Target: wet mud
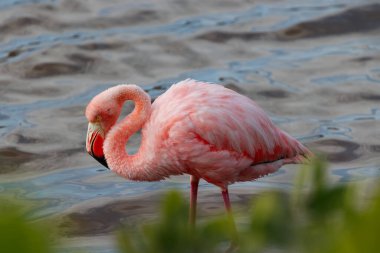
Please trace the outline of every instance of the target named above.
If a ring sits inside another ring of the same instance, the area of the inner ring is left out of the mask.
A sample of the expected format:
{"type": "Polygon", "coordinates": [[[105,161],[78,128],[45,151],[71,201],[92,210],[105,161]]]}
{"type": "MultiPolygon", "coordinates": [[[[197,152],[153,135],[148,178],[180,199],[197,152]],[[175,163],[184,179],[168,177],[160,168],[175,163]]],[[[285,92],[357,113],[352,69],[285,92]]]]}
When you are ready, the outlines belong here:
{"type": "MultiPolygon", "coordinates": [[[[126,200],[122,200],[107,202],[100,206],[89,207],[85,210],[73,211],[62,217],[59,226],[64,234],[68,237],[74,237],[78,236],[85,237],[89,236],[109,234],[120,229],[124,226],[135,227],[144,222],[153,221],[159,217],[161,206],[161,200],[164,196],[164,192],[160,191],[141,195],[137,197],[126,200]]],[[[213,190],[207,190],[200,193],[200,197],[198,205],[198,214],[199,218],[213,217],[224,215],[224,211],[220,207],[223,202],[221,194],[217,191],[213,190]]],[[[234,208],[237,214],[243,212],[247,212],[247,208],[250,204],[254,195],[248,192],[236,192],[231,194],[231,198],[234,202],[234,208]]],[[[184,197],[187,198],[187,193],[183,192],[184,197]]]]}

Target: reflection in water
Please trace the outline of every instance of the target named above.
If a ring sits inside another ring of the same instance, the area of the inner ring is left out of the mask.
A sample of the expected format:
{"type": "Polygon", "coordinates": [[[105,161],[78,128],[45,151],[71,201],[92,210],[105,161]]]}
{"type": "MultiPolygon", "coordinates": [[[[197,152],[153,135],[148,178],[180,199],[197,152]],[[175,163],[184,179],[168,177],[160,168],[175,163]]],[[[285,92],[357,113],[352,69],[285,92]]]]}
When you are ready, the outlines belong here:
{"type": "MultiPolygon", "coordinates": [[[[89,1],[63,0],[19,1],[7,0],[0,3],[0,116],[0,192],[35,203],[30,215],[35,219],[57,216],[62,217],[61,228],[79,246],[92,252],[112,252],[110,239],[96,240],[101,235],[109,235],[122,223],[133,224],[137,221],[154,219],[161,193],[168,188],[188,189],[188,177],[175,177],[163,182],[128,182],[104,169],[83,152],[87,123],[83,113],[86,104],[95,95],[116,83],[140,83],[154,100],[175,82],[189,77],[205,81],[218,83],[254,99],[268,112],[276,124],[299,139],[312,149],[325,155],[332,165],[331,176],[335,182],[365,181],[380,176],[380,126],[380,91],[380,37],[379,4],[324,0],[310,3],[295,0],[276,3],[269,1],[257,1],[253,4],[237,0],[232,4],[196,0],[192,5],[176,1],[157,1],[153,3],[141,3],[125,1],[89,1]],[[86,236],[86,240],[75,240],[76,236],[86,236]],[[90,246],[95,237],[97,247],[90,246]]],[[[277,188],[291,191],[294,174],[298,170],[293,166],[286,166],[277,173],[254,182],[243,183],[231,187],[232,200],[243,207],[252,196],[261,190],[277,188]]],[[[200,201],[200,216],[206,216],[219,211],[221,200],[215,188],[202,181],[200,201]]],[[[127,146],[130,151],[137,151],[139,135],[127,146]]]]}

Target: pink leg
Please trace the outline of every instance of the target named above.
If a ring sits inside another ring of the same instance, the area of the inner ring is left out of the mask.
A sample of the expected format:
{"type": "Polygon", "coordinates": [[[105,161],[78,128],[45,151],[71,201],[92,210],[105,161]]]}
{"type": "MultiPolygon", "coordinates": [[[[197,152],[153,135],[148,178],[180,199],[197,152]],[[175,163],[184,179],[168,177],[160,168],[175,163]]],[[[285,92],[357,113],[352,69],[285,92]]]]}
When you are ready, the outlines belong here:
{"type": "Polygon", "coordinates": [[[222,189],[222,194],[226,210],[229,215],[232,212],[231,207],[231,205],[229,197],[228,188],[224,188],[226,189],[222,189]]]}
{"type": "Polygon", "coordinates": [[[196,219],[197,197],[199,180],[199,179],[200,178],[191,175],[190,180],[191,189],[190,200],[190,216],[189,218],[190,224],[193,228],[194,227],[196,219]]]}
{"type": "Polygon", "coordinates": [[[229,197],[228,188],[226,187],[227,188],[222,188],[222,194],[225,206],[227,213],[228,220],[229,224],[232,234],[232,243],[230,247],[230,250],[234,250],[232,249],[235,248],[238,242],[238,235],[235,223],[233,217],[231,205],[229,197]]]}

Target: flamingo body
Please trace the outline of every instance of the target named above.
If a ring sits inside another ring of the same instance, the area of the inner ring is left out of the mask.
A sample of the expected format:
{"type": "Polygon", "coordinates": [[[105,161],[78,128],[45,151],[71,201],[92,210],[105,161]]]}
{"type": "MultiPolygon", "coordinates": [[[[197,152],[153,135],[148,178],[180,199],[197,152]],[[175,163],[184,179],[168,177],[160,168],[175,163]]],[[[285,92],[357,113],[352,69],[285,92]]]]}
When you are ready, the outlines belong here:
{"type": "Polygon", "coordinates": [[[142,129],[143,143],[147,143],[147,151],[155,156],[151,165],[151,170],[159,171],[164,170],[160,179],[166,176],[185,173],[202,178],[210,183],[223,187],[238,181],[249,181],[275,171],[284,164],[299,161],[300,156],[308,153],[307,149],[296,140],[275,126],[262,109],[250,99],[220,85],[203,83],[192,80],[186,80],[172,86],[168,91],[156,99],[152,106],[151,115],[142,129]]]}
{"type": "MultiPolygon", "coordinates": [[[[104,154],[107,166],[118,174],[128,179],[143,181],[150,181],[161,180],[172,175],[187,174],[192,176],[192,183],[193,209],[196,202],[196,190],[200,178],[219,187],[223,190],[227,190],[228,185],[238,181],[246,181],[253,180],[277,170],[284,164],[299,163],[311,152],[295,139],[275,126],[262,109],[250,99],[233,91],[216,84],[205,83],[187,79],[172,86],[151,104],[149,96],[140,88],[134,85],[118,85],[107,90],[93,98],[86,110],[86,115],[90,123],[87,141],[87,148],[90,154],[99,159],[104,154]],[[131,135],[142,128],[142,137],[140,149],[135,155],[129,155],[125,149],[125,145],[131,135]],[[135,101],[135,110],[125,118],[117,122],[123,103],[127,100],[135,101]]],[[[229,210],[228,191],[227,200],[226,206],[229,210]]]]}

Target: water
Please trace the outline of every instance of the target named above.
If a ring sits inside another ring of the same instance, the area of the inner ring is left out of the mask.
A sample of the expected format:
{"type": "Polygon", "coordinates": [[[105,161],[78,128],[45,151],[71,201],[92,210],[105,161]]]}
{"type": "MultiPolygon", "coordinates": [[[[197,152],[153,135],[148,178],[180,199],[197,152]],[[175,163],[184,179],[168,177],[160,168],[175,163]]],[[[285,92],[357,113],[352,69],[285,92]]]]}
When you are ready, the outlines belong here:
{"type": "MultiPolygon", "coordinates": [[[[105,170],[84,152],[87,123],[83,114],[85,106],[94,95],[115,84],[128,82],[141,85],[154,98],[166,90],[172,83],[189,77],[200,80],[219,83],[250,97],[259,103],[280,127],[299,139],[312,149],[325,154],[331,164],[330,177],[335,182],[364,182],[380,176],[380,5],[369,1],[233,1],[117,1],[89,1],[63,0],[19,1],[1,1],[0,14],[0,192],[34,203],[30,215],[34,220],[61,216],[60,228],[66,231],[66,250],[84,249],[93,252],[113,252],[113,242],[110,236],[121,222],[131,224],[155,218],[160,197],[166,189],[173,188],[188,191],[188,180],[187,176],[175,177],[163,182],[145,183],[128,182],[105,170]],[[70,221],[76,226],[68,227],[70,221]]],[[[262,190],[273,189],[291,190],[297,167],[288,165],[275,174],[256,181],[234,185],[231,190],[233,206],[245,206],[250,198],[262,190]]],[[[200,191],[200,217],[222,212],[222,201],[215,187],[202,182],[200,191]]],[[[136,151],[139,142],[135,139],[130,146],[136,151]]]]}

